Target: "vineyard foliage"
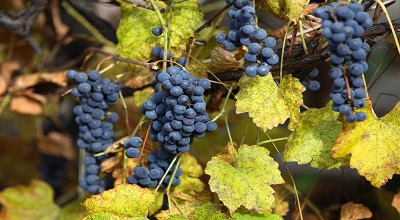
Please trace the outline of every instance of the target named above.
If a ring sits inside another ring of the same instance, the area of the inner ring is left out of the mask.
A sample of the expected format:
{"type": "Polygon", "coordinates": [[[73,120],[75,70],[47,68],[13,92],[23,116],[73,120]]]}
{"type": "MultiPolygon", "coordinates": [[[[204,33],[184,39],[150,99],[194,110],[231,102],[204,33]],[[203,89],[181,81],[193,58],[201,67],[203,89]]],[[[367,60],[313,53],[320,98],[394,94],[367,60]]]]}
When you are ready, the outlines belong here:
{"type": "MultiPolygon", "coordinates": [[[[28,66],[22,70],[31,73],[12,76],[18,65],[5,55],[1,57],[0,93],[1,97],[0,115],[18,114],[36,120],[35,130],[24,127],[38,139],[40,154],[58,158],[49,167],[62,160],[73,161],[80,170],[71,181],[79,198],[63,203],[54,201],[54,192],[46,182],[33,179],[30,185],[7,187],[0,192],[0,219],[158,219],[162,220],[199,219],[235,219],[239,220],[264,219],[295,219],[304,212],[313,213],[315,218],[340,219],[382,218],[379,213],[369,211],[374,205],[362,199],[340,203],[334,216],[326,216],[312,201],[312,196],[300,192],[290,170],[298,164],[305,164],[324,172],[344,171],[352,167],[374,193],[392,187],[390,196],[376,193],[380,199],[391,205],[384,206],[395,216],[399,206],[398,181],[400,170],[400,101],[384,117],[377,117],[373,108],[376,100],[370,99],[364,70],[362,88],[366,90],[365,106],[353,108],[355,98],[349,84],[357,79],[346,72],[355,61],[353,52],[338,58],[332,44],[345,45],[323,37],[327,27],[313,10],[324,4],[332,21],[341,22],[334,10],[338,7],[347,6],[348,2],[314,4],[307,0],[255,0],[256,14],[250,0],[230,0],[199,4],[197,0],[145,1],[110,0],[120,7],[119,25],[115,31],[116,40],[92,38],[103,33],[93,22],[83,16],[66,0],[59,0],[47,5],[53,14],[59,6],[91,33],[65,37],[85,38],[95,42],[96,49],[87,48],[72,58],[80,60],[68,66],[46,66],[47,56],[51,56],[51,47],[42,42],[45,53],[34,55],[40,64],[34,68],[28,66]],[[323,91],[307,91],[312,77],[307,74],[320,65],[326,65],[320,69],[316,88],[327,91],[336,90],[327,70],[334,67],[341,68],[344,86],[330,97],[323,91]],[[74,114],[68,123],[78,123],[72,126],[74,132],[65,132],[66,128],[48,132],[37,126],[45,117],[54,118],[64,114],[74,114]],[[277,30],[269,30],[258,19],[264,13],[269,13],[287,25],[277,30]],[[350,121],[338,106],[344,106],[355,115],[359,112],[365,112],[366,118],[350,121]],[[267,44],[266,36],[275,38],[278,43],[273,49],[255,45],[250,49],[249,43],[267,44]],[[90,103],[95,103],[94,98],[107,103],[96,117],[90,103]],[[311,23],[312,34],[295,36],[288,40],[282,37],[302,32],[311,23]],[[120,100],[114,101],[106,90],[109,85],[113,85],[112,93],[118,94],[120,100]],[[313,92],[320,98],[316,105],[306,98],[313,92]],[[151,33],[154,27],[161,27],[160,37],[151,33]],[[334,94],[343,98],[344,102],[336,106],[334,94]],[[63,99],[69,99],[73,106],[61,106],[63,99]],[[76,191],[78,185],[95,195],[76,191]],[[217,6],[217,10],[212,10],[205,15],[204,9],[217,6]],[[50,85],[44,93],[38,87],[43,85],[50,85]],[[101,139],[107,146],[94,147],[101,139]],[[161,56],[153,54],[157,45],[161,56]],[[255,133],[247,132],[254,123],[255,133]],[[341,64],[334,65],[335,59],[341,59],[341,64]],[[249,76],[248,69],[253,69],[254,76],[249,76]],[[249,140],[248,136],[256,137],[256,142],[249,140]],[[132,148],[133,139],[140,142],[132,148]],[[249,26],[252,34],[244,34],[249,26]],[[295,62],[301,67],[292,69],[295,62]],[[106,140],[104,130],[109,132],[106,140]],[[243,118],[249,119],[245,124],[243,118]]],[[[374,37],[362,35],[362,40],[374,49],[374,37]]],[[[34,12],[39,1],[31,1],[30,6],[34,12]]],[[[380,24],[374,22],[366,31],[374,29],[380,24]]],[[[370,9],[370,1],[364,1],[365,10],[370,9]]],[[[363,7],[355,2],[352,7],[358,10],[363,7]]],[[[312,191],[314,186],[309,180],[307,187],[312,191]]],[[[54,14],[53,21],[64,22],[54,14]]]]}

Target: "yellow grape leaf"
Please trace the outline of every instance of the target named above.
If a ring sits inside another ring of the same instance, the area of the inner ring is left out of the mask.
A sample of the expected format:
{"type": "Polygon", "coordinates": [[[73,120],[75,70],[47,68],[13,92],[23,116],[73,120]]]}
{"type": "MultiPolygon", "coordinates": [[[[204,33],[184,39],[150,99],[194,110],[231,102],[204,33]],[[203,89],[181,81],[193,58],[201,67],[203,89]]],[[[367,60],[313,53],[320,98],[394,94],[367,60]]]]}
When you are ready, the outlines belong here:
{"type": "Polygon", "coordinates": [[[122,218],[129,217],[136,217],[139,219],[146,219],[147,211],[150,206],[155,200],[154,194],[151,190],[134,185],[128,184],[122,184],[120,185],[116,185],[115,188],[105,191],[98,195],[94,195],[86,200],[83,205],[89,213],[94,214],[104,213],[113,216],[117,216],[122,218]]]}
{"type": "Polygon", "coordinates": [[[395,106],[393,110],[381,118],[377,118],[372,108],[372,102],[369,98],[366,107],[359,110],[367,113],[367,119],[363,122],[349,123],[343,122],[343,127],[338,137],[332,150],[332,154],[333,158],[342,158],[351,153],[350,162],[350,167],[358,170],[359,174],[365,177],[370,181],[372,185],[379,188],[387,182],[395,174],[400,174],[400,155],[399,151],[400,147],[400,102],[395,106]]]}
{"type": "Polygon", "coordinates": [[[53,201],[54,192],[50,186],[44,182],[37,180],[33,180],[29,186],[19,186],[11,187],[7,188],[0,192],[0,202],[2,206],[0,214],[0,219],[14,220],[25,219],[32,219],[51,220],[56,219],[60,209],[53,201]]]}
{"type": "Polygon", "coordinates": [[[216,73],[224,72],[228,70],[231,71],[238,70],[236,69],[242,68],[243,64],[243,60],[239,60],[236,58],[234,53],[230,51],[228,51],[220,47],[215,47],[210,53],[211,57],[211,61],[208,65],[208,68],[211,72],[216,73]]]}
{"type": "Polygon", "coordinates": [[[236,104],[236,112],[241,113],[248,112],[254,123],[264,131],[265,131],[285,122],[289,118],[293,121],[297,121],[300,111],[300,107],[303,103],[302,94],[305,90],[304,86],[300,83],[298,79],[288,75],[284,76],[279,87],[276,84],[273,79],[271,73],[266,76],[246,77],[241,78],[239,82],[241,89],[236,96],[237,101],[236,104]]]}
{"type": "Polygon", "coordinates": [[[286,22],[290,21],[296,24],[297,24],[298,21],[303,15],[309,2],[309,0],[255,0],[255,4],[257,8],[267,11],[275,17],[285,22],[286,22]]]}
{"type": "MultiPolygon", "coordinates": [[[[154,36],[152,33],[152,28],[161,26],[160,21],[155,12],[141,7],[132,7],[132,5],[126,1],[118,0],[121,4],[121,17],[117,32],[118,43],[117,48],[121,56],[136,60],[140,60],[144,61],[150,59],[151,49],[158,45],[163,45],[164,41],[164,36],[154,36]]],[[[164,7],[166,12],[162,14],[165,22],[171,17],[170,26],[170,31],[168,32],[168,36],[170,49],[174,57],[180,57],[186,48],[186,44],[193,33],[196,27],[201,20],[203,15],[196,0],[187,0],[183,1],[175,1],[172,12],[172,17],[170,14],[170,7],[163,2],[159,1],[157,2],[158,6],[164,7]]]]}
{"type": "Polygon", "coordinates": [[[237,152],[237,163],[233,165],[218,156],[213,157],[207,164],[205,171],[206,174],[210,175],[210,179],[209,183],[211,191],[217,193],[220,199],[229,210],[231,214],[242,205],[247,209],[259,213],[266,213],[271,211],[271,207],[274,203],[273,188],[269,185],[274,184],[279,184],[284,182],[278,169],[278,163],[273,160],[269,155],[269,151],[263,147],[255,146],[242,145],[237,152]]]}
{"type": "Polygon", "coordinates": [[[371,218],[372,216],[372,212],[369,210],[370,209],[362,204],[359,204],[351,202],[349,202],[341,206],[340,220],[351,220],[362,219],[371,218]]]}
{"type": "Polygon", "coordinates": [[[155,91],[154,88],[150,87],[142,90],[138,90],[133,93],[133,102],[134,106],[138,107],[139,109],[143,104],[143,103],[147,101],[147,100],[151,98],[155,91]]]}
{"type": "Polygon", "coordinates": [[[343,158],[335,159],[331,158],[332,152],[332,148],[342,128],[342,123],[337,120],[339,113],[332,110],[332,102],[328,102],[324,108],[317,109],[313,108],[310,109],[301,113],[297,123],[290,122],[288,128],[294,131],[288,138],[284,153],[283,160],[287,162],[292,161],[298,162],[300,164],[311,163],[312,167],[323,169],[328,169],[337,168],[341,166],[347,166],[349,163],[349,155],[343,158]]]}

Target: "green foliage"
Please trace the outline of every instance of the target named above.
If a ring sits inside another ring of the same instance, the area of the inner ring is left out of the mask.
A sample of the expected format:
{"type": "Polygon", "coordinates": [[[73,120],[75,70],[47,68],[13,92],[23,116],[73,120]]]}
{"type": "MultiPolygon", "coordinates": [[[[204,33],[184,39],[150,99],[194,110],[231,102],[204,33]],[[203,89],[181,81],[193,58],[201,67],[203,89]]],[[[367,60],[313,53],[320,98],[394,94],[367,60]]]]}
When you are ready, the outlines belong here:
{"type": "Polygon", "coordinates": [[[148,189],[142,188],[136,185],[125,184],[121,184],[116,186],[112,189],[105,191],[98,195],[94,195],[86,200],[83,204],[87,211],[95,216],[110,216],[110,218],[115,218],[112,216],[116,216],[120,218],[131,218],[146,219],[147,211],[151,204],[155,201],[155,197],[153,192],[148,189]]]}
{"type": "Polygon", "coordinates": [[[201,219],[220,220],[226,220],[230,219],[228,216],[220,212],[217,206],[216,206],[211,203],[207,203],[197,207],[194,211],[189,217],[188,219],[201,219]]]}
{"type": "Polygon", "coordinates": [[[286,75],[282,80],[279,86],[277,86],[273,79],[271,73],[266,76],[246,77],[241,78],[239,82],[241,89],[236,96],[237,101],[236,104],[236,112],[241,113],[248,112],[253,119],[254,123],[264,131],[265,131],[285,122],[289,117],[292,121],[296,121],[300,112],[299,106],[303,105],[302,92],[306,90],[301,84],[297,78],[294,78],[290,75],[286,75]]]}
{"type": "Polygon", "coordinates": [[[279,216],[274,214],[269,213],[263,214],[250,214],[238,212],[236,213],[234,213],[233,216],[236,220],[279,220],[283,219],[279,216]]]}
{"type": "Polygon", "coordinates": [[[52,220],[56,218],[60,210],[59,208],[53,201],[54,192],[50,186],[43,182],[38,180],[33,180],[29,186],[19,186],[7,188],[3,190],[0,194],[0,201],[2,208],[0,215],[1,219],[15,220],[22,219],[33,219],[52,220]]]}
{"type": "MultiPolygon", "coordinates": [[[[220,199],[232,214],[241,206],[258,213],[265,213],[271,211],[271,207],[274,201],[273,195],[274,191],[270,185],[284,182],[278,169],[278,164],[270,157],[267,149],[257,146],[242,145],[239,149],[236,157],[232,164],[231,155],[219,155],[211,159],[207,164],[205,171],[206,174],[210,175],[210,179],[209,183],[211,191],[216,192],[220,199]]],[[[236,152],[230,152],[235,154],[236,152]]]]}
{"type": "Polygon", "coordinates": [[[394,109],[382,118],[377,118],[372,108],[372,101],[368,99],[366,107],[359,109],[367,114],[366,121],[359,123],[346,123],[342,117],[343,127],[336,142],[332,150],[334,158],[341,158],[351,154],[350,161],[350,167],[356,168],[360,175],[364,176],[370,181],[372,185],[379,188],[387,182],[395,174],[400,174],[400,156],[399,152],[400,146],[400,101],[394,108],[394,109]]]}
{"type": "Polygon", "coordinates": [[[89,214],[86,210],[81,203],[87,198],[79,198],[81,199],[77,199],[69,203],[65,206],[63,206],[57,218],[57,220],[70,220],[81,219],[85,217],[89,214]]]}
{"type": "MultiPolygon", "coordinates": [[[[136,60],[148,61],[150,58],[151,49],[158,45],[159,46],[164,44],[164,38],[161,36],[155,36],[151,33],[152,28],[162,26],[159,19],[154,11],[138,7],[134,8],[132,5],[125,1],[120,0],[121,6],[121,19],[117,31],[118,42],[117,49],[121,56],[136,60]]],[[[194,30],[203,17],[203,14],[200,10],[197,0],[188,0],[186,1],[175,1],[174,4],[172,14],[172,18],[170,22],[170,31],[168,35],[170,49],[174,57],[180,57],[185,49],[189,38],[193,35],[194,30]]],[[[160,1],[156,4],[166,9],[166,11],[163,15],[163,19],[167,22],[170,17],[170,7],[163,2],[160,1]]]]}
{"type": "Polygon", "coordinates": [[[301,113],[298,122],[296,123],[291,122],[288,127],[294,132],[288,137],[283,159],[288,162],[292,160],[301,164],[311,163],[311,166],[316,168],[325,169],[337,168],[341,166],[345,166],[349,164],[349,156],[338,159],[334,159],[331,157],[332,153],[332,148],[339,133],[341,131],[342,123],[337,120],[339,113],[332,110],[332,102],[328,102],[324,108],[316,109],[313,108],[301,113]]]}

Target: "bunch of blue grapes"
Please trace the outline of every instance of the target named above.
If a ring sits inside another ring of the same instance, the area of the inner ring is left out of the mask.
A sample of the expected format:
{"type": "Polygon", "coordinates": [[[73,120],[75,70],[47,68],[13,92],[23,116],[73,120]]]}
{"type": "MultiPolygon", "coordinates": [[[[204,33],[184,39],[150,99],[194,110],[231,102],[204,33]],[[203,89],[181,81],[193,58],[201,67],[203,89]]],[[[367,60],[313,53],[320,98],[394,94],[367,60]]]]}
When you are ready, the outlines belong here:
{"type": "Polygon", "coordinates": [[[206,104],[204,100],[204,91],[211,86],[209,79],[199,79],[192,76],[188,71],[176,66],[170,66],[166,72],[159,71],[156,76],[157,83],[156,88],[156,92],[151,99],[147,100],[142,106],[140,110],[149,120],[152,120],[150,131],[150,139],[156,142],[168,152],[175,154],[179,152],[188,152],[194,137],[203,137],[206,132],[215,130],[217,126],[215,122],[211,121],[209,116],[206,112],[206,104]]]}
{"type": "MultiPolygon", "coordinates": [[[[112,82],[107,78],[102,78],[98,71],[93,70],[86,74],[82,72],[77,72],[73,70],[68,70],[66,74],[67,78],[76,82],[78,85],[71,90],[71,94],[79,99],[81,104],[74,107],[73,111],[76,116],[75,120],[79,127],[79,137],[77,141],[77,146],[85,150],[91,155],[105,151],[108,146],[113,143],[114,126],[113,125],[119,118],[117,113],[108,111],[108,107],[114,104],[118,101],[119,97],[120,86],[116,83],[112,82]]],[[[84,189],[93,194],[101,193],[104,189],[104,182],[99,179],[98,175],[100,172],[100,162],[107,158],[107,156],[102,156],[95,158],[90,156],[86,158],[84,163],[87,168],[83,178],[80,182],[80,186],[84,189]]]]}
{"type": "Polygon", "coordinates": [[[332,87],[332,91],[330,95],[333,101],[332,109],[346,116],[346,121],[350,123],[358,121],[360,122],[366,120],[366,113],[359,111],[355,113],[354,109],[366,106],[366,93],[364,89],[364,82],[361,75],[368,69],[368,65],[364,60],[371,47],[360,38],[364,32],[365,28],[371,27],[373,22],[368,13],[364,12],[363,6],[358,3],[334,3],[314,10],[313,14],[323,20],[321,25],[323,29],[322,34],[329,42],[328,48],[331,54],[330,62],[332,66],[330,70],[330,76],[334,79],[332,87]]]}
{"type": "Polygon", "coordinates": [[[221,44],[224,49],[230,51],[235,49],[236,47],[247,46],[248,50],[244,56],[245,61],[251,63],[245,69],[245,74],[252,77],[257,75],[264,76],[268,74],[272,66],[278,63],[279,57],[274,52],[272,48],[276,45],[276,40],[271,37],[267,37],[267,33],[264,29],[256,27],[255,18],[254,20],[255,10],[251,1],[241,0],[226,0],[227,4],[233,5],[236,9],[229,9],[226,15],[230,18],[235,20],[228,25],[230,30],[227,35],[220,33],[215,36],[216,41],[221,44]]]}
{"type": "Polygon", "coordinates": [[[316,68],[313,69],[313,70],[309,72],[308,77],[304,80],[301,81],[302,85],[307,89],[311,91],[316,91],[320,89],[320,84],[317,80],[311,79],[317,77],[319,73],[319,70],[316,68]]]}

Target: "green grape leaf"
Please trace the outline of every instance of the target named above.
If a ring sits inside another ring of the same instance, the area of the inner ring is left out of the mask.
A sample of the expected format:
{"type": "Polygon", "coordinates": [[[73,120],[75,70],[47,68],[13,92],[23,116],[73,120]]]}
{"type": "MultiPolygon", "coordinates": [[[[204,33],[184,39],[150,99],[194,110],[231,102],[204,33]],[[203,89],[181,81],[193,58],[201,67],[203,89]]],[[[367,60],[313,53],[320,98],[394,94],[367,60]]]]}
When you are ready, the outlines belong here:
{"type": "Polygon", "coordinates": [[[242,145],[237,152],[237,163],[233,165],[219,156],[213,157],[207,164],[205,171],[206,174],[210,175],[210,179],[209,183],[211,191],[216,192],[220,199],[229,210],[232,213],[241,206],[243,206],[247,209],[260,213],[270,212],[274,201],[274,191],[270,184],[279,184],[284,182],[278,169],[278,164],[269,155],[269,151],[263,147],[255,146],[242,145]]]}
{"type": "Polygon", "coordinates": [[[196,158],[192,156],[188,153],[184,153],[183,155],[182,153],[181,163],[180,167],[182,168],[183,172],[182,176],[180,176],[181,182],[181,184],[174,188],[173,191],[174,193],[183,192],[188,192],[193,190],[198,191],[203,191],[205,185],[199,178],[203,173],[203,169],[199,163],[197,162],[196,158]]]}
{"type": "MultiPolygon", "coordinates": [[[[158,45],[159,46],[164,44],[164,36],[155,36],[151,33],[152,28],[162,26],[159,19],[154,11],[139,7],[132,7],[132,4],[122,0],[118,0],[121,4],[121,17],[117,32],[118,43],[117,48],[121,56],[136,60],[146,61],[150,59],[151,49],[158,45]]],[[[172,17],[170,14],[170,7],[163,2],[159,1],[157,2],[158,6],[165,8],[166,12],[162,14],[166,24],[171,16],[170,29],[168,36],[170,49],[174,57],[180,57],[185,49],[186,48],[186,44],[193,33],[196,27],[201,20],[203,15],[196,0],[186,0],[184,1],[175,1],[172,12],[172,17]]]]}
{"type": "Polygon", "coordinates": [[[189,219],[203,219],[222,220],[227,220],[231,219],[231,218],[224,214],[220,212],[218,207],[213,204],[209,202],[200,206],[198,206],[188,218],[189,219]]]}
{"type": "Polygon", "coordinates": [[[105,191],[98,195],[94,195],[86,200],[83,205],[87,210],[90,214],[99,213],[103,213],[120,217],[134,217],[145,218],[147,214],[147,211],[151,204],[155,201],[155,197],[153,192],[148,189],[140,187],[136,185],[126,184],[115,185],[115,188],[105,191]]]}
{"type": "Polygon", "coordinates": [[[302,18],[307,6],[308,5],[310,0],[255,0],[255,4],[257,8],[267,11],[275,17],[285,22],[289,22],[290,21],[294,23],[295,24],[302,18]]]}
{"type": "Polygon", "coordinates": [[[286,75],[282,80],[279,88],[274,81],[271,74],[266,75],[268,76],[245,77],[241,78],[239,82],[241,89],[236,96],[237,101],[236,104],[236,112],[241,113],[248,112],[254,123],[264,131],[265,131],[285,122],[289,118],[293,121],[297,121],[300,113],[300,107],[303,103],[302,94],[305,90],[304,86],[300,83],[298,79],[294,78],[290,75],[286,75]]]}
{"type": "Polygon", "coordinates": [[[367,120],[363,122],[349,123],[345,122],[343,117],[339,118],[343,121],[343,127],[336,142],[332,150],[334,158],[341,158],[351,154],[350,161],[350,167],[357,169],[359,174],[365,177],[370,181],[372,185],[379,188],[387,182],[395,174],[400,174],[400,155],[399,151],[400,147],[400,102],[395,106],[393,110],[381,118],[377,118],[372,108],[372,102],[369,98],[365,107],[358,110],[367,113],[367,120]]]}
{"type": "Polygon", "coordinates": [[[61,211],[58,216],[57,219],[58,220],[68,220],[81,219],[85,217],[90,214],[86,211],[86,209],[80,204],[87,198],[80,198],[68,203],[67,205],[62,207],[61,211]]]}
{"type": "Polygon", "coordinates": [[[233,214],[233,216],[235,219],[236,220],[280,220],[283,218],[278,215],[272,214],[273,213],[259,214],[250,214],[238,212],[237,212],[233,214]]]}
{"type": "Polygon", "coordinates": [[[297,124],[290,122],[288,128],[294,131],[288,138],[283,158],[283,160],[287,162],[292,161],[298,162],[300,164],[305,164],[311,162],[311,166],[316,168],[327,169],[337,168],[341,166],[347,166],[349,163],[349,156],[343,158],[337,159],[332,158],[332,148],[342,128],[342,123],[337,120],[339,113],[332,110],[331,106],[333,102],[328,102],[324,108],[317,109],[313,108],[310,109],[301,113],[297,124]]]}
{"type": "Polygon", "coordinates": [[[44,182],[37,180],[32,180],[31,184],[27,186],[17,186],[6,188],[0,192],[0,202],[2,206],[0,214],[0,219],[34,219],[51,220],[55,219],[59,213],[60,209],[53,201],[54,193],[52,189],[49,185],[44,182]]]}
{"type": "Polygon", "coordinates": [[[109,213],[105,213],[99,212],[101,213],[94,213],[82,219],[85,220],[146,220],[149,218],[145,217],[130,217],[114,215],[109,213]]]}

